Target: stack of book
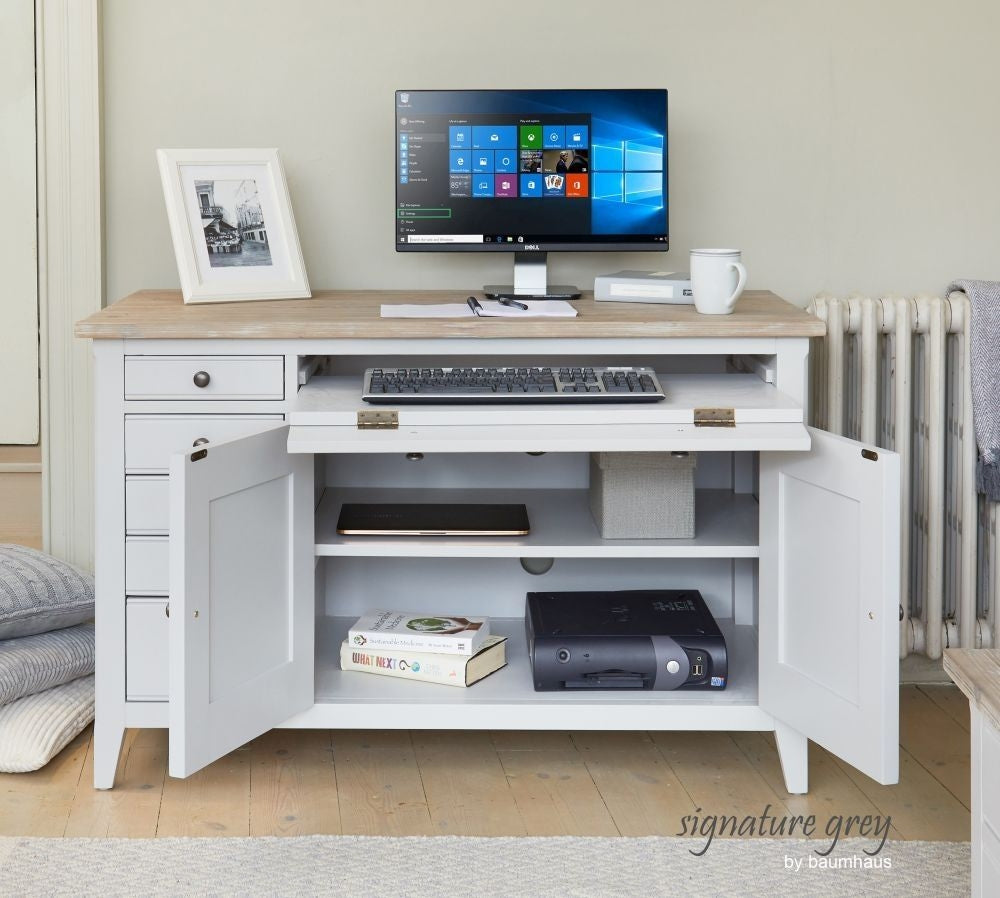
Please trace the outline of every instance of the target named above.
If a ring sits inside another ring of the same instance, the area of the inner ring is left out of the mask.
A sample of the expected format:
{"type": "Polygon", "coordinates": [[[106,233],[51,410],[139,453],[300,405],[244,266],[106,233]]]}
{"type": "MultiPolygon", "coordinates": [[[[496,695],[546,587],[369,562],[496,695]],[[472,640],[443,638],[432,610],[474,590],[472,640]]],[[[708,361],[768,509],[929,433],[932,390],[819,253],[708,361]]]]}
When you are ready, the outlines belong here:
{"type": "Polygon", "coordinates": [[[341,648],[341,669],[463,687],[468,687],[506,665],[506,637],[489,634],[489,619],[377,610],[362,616],[351,628],[341,648]]]}

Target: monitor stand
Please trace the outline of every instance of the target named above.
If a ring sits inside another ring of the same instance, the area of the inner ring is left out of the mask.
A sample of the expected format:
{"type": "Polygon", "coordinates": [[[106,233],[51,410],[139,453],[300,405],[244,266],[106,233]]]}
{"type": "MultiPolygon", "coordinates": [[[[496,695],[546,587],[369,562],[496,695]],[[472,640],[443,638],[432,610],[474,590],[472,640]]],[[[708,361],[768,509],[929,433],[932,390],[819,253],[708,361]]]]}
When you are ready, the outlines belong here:
{"type": "Polygon", "coordinates": [[[547,285],[547,254],[543,252],[516,252],[514,258],[514,285],[484,285],[484,293],[487,298],[494,299],[508,298],[555,299],[567,300],[580,297],[581,292],[576,286],[562,285],[547,285]]]}

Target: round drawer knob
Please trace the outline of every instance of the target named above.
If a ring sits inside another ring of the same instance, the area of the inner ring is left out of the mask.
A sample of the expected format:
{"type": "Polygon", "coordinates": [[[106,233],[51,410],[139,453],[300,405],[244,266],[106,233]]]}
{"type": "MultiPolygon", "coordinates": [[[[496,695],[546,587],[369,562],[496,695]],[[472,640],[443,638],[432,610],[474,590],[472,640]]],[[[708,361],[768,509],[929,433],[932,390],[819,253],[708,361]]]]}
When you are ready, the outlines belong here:
{"type": "Polygon", "coordinates": [[[680,667],[679,663],[675,660],[671,660],[667,662],[666,667],[667,672],[671,674],[675,674],[679,672],[680,667]]]}
{"type": "Polygon", "coordinates": [[[200,437],[193,441],[192,446],[196,447],[207,444],[210,441],[204,437],[200,437]]]}
{"type": "Polygon", "coordinates": [[[211,377],[209,373],[205,371],[199,371],[193,375],[193,381],[196,386],[200,388],[204,388],[208,386],[211,380],[211,377]]]}
{"type": "Polygon", "coordinates": [[[168,602],[165,606],[165,615],[168,619],[170,615],[169,603],[168,602]]]}
{"type": "Polygon", "coordinates": [[[406,453],[406,459],[412,461],[420,461],[424,459],[423,453],[417,452],[406,453]]]}
{"type": "Polygon", "coordinates": [[[680,459],[683,458],[687,458],[689,455],[689,453],[685,451],[671,451],[671,457],[680,459]]]}

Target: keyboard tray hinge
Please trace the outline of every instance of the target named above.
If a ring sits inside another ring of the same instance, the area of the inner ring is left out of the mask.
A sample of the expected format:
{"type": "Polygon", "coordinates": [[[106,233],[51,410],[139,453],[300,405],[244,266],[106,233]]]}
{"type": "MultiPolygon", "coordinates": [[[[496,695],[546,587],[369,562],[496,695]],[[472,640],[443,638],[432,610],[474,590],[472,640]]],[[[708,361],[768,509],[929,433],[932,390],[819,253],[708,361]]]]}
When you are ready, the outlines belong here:
{"type": "Polygon", "coordinates": [[[394,430],[398,429],[398,411],[372,410],[359,410],[357,413],[357,429],[389,429],[394,430]]]}
{"type": "Polygon", "coordinates": [[[734,408],[694,408],[694,425],[697,427],[736,427],[734,408]]]}

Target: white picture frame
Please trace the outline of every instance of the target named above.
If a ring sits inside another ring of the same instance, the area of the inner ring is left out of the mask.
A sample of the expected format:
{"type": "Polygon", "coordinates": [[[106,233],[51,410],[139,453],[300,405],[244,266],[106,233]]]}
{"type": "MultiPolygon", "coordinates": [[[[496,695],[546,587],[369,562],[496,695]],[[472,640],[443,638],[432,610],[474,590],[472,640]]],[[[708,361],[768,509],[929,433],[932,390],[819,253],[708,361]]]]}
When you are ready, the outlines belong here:
{"type": "Polygon", "coordinates": [[[157,149],[157,157],[184,303],[196,303],[307,298],[311,295],[280,157],[276,148],[243,148],[239,149],[157,149]]]}

